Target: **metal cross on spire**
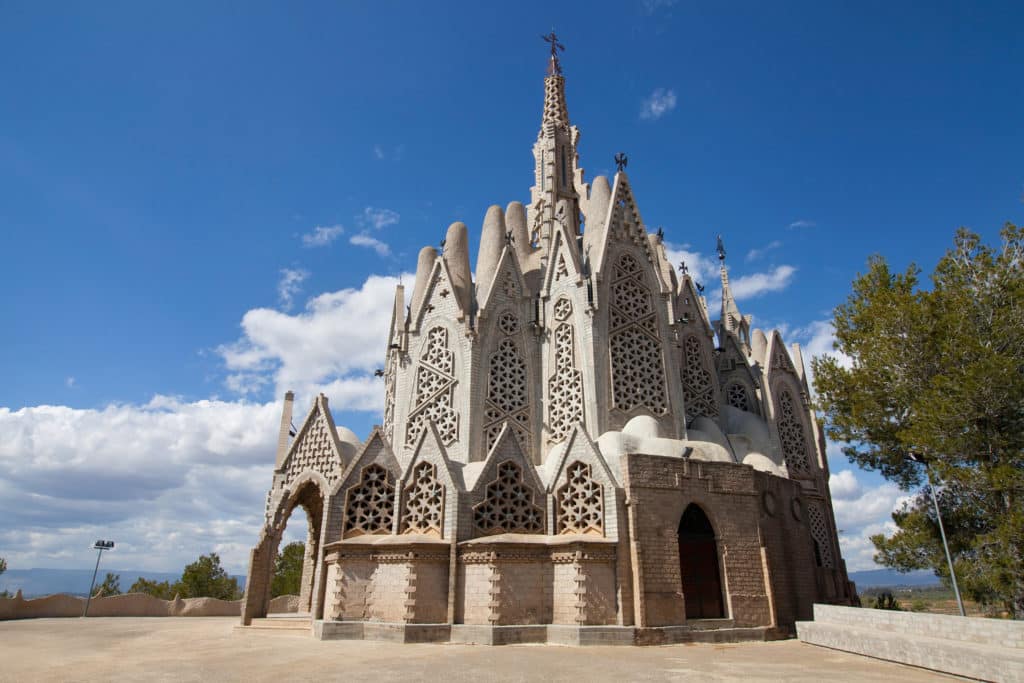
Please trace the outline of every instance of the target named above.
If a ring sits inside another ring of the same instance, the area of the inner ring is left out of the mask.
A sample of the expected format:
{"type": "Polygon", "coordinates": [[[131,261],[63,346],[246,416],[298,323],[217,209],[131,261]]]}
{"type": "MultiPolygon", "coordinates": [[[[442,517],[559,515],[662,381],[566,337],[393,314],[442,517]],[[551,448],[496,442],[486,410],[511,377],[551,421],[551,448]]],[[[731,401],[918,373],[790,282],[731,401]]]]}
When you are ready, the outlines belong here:
{"type": "Polygon", "coordinates": [[[622,172],[628,164],[628,159],[627,155],[623,152],[619,152],[614,156],[614,161],[617,167],[618,172],[622,172]]]}
{"type": "Polygon", "coordinates": [[[717,237],[717,249],[718,257],[720,261],[724,262],[726,255],[726,253],[721,235],[719,234],[717,237]]]}
{"type": "Polygon", "coordinates": [[[565,46],[559,42],[554,29],[548,35],[542,35],[541,38],[550,45],[551,67],[551,73],[561,74],[561,67],[558,58],[558,51],[565,51],[565,46]]]}

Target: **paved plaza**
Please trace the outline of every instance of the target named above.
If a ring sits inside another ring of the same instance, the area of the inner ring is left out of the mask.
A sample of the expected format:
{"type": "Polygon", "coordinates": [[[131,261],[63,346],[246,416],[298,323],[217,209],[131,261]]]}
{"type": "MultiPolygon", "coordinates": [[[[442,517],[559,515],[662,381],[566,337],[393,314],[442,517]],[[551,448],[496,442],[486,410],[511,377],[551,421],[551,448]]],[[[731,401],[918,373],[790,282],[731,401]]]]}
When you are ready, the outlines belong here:
{"type": "Polygon", "coordinates": [[[917,681],[953,679],[939,674],[808,645],[795,641],[719,645],[707,644],[648,647],[473,646],[440,644],[410,645],[368,641],[320,641],[290,631],[236,631],[237,618],[168,618],[37,619],[0,622],[0,681],[195,681],[372,680],[519,681],[676,680],[729,681],[733,680],[810,681],[917,681]]]}

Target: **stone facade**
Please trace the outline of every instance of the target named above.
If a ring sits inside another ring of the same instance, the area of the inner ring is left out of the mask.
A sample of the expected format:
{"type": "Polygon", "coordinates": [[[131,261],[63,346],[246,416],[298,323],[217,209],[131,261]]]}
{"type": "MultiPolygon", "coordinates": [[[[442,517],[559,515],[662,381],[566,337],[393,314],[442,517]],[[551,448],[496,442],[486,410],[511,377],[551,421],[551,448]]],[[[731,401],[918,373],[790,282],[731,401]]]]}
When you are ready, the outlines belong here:
{"type": "MultiPolygon", "coordinates": [[[[822,435],[812,411],[800,348],[787,349],[778,332],[754,331],[735,305],[722,252],[723,303],[719,320],[713,321],[693,279],[669,264],[661,235],[647,232],[625,171],[587,183],[578,162],[579,129],[570,125],[561,68],[553,56],[547,76],[530,203],[490,207],[484,219],[475,273],[470,270],[467,226],[453,223],[440,253],[430,246],[421,250],[412,295],[397,287],[384,364],[385,420],[364,441],[333,423],[326,396],[319,396],[293,439],[289,438],[293,396],[286,395],[265,527],[252,554],[242,621],[266,614],[274,555],[290,511],[303,506],[310,524],[300,610],[324,622],[317,633],[368,633],[345,623],[425,625],[407,638],[447,637],[463,626],[495,629],[552,625],[630,629],[638,642],[661,642],[682,627],[730,628],[741,634],[789,632],[819,602],[848,604],[855,599],[837,543],[822,435]]],[[[503,631],[483,637],[487,643],[535,637],[539,631],[503,631]]]]}

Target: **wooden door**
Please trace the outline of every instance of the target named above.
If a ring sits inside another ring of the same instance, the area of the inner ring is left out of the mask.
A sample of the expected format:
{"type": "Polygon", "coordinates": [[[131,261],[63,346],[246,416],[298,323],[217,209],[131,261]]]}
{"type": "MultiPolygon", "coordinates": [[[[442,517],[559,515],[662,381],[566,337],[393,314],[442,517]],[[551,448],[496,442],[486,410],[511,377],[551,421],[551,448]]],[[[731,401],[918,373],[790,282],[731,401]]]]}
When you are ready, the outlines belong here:
{"type": "Polygon", "coordinates": [[[684,513],[679,526],[678,537],[680,570],[685,601],[687,619],[724,618],[724,608],[719,568],[717,544],[710,522],[699,506],[691,504],[684,513]]]}

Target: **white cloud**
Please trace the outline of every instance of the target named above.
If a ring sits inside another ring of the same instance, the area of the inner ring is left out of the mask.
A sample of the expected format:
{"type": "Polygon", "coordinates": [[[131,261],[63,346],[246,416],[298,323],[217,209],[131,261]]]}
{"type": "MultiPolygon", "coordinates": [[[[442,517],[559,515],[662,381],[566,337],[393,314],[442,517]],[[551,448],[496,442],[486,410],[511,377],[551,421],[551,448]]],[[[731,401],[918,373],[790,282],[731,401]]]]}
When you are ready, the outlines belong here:
{"type": "Polygon", "coordinates": [[[763,257],[770,251],[778,248],[782,246],[782,242],[778,240],[774,240],[763,247],[751,249],[746,255],[745,260],[747,262],[757,260],[763,257]]]}
{"type": "Polygon", "coordinates": [[[76,383],[76,378],[73,376],[68,376],[65,380],[65,386],[68,388],[73,388],[76,383]]]}
{"type": "Polygon", "coordinates": [[[734,280],[730,278],[730,288],[734,297],[738,300],[753,298],[771,292],[781,291],[788,287],[796,271],[795,267],[788,265],[781,265],[766,273],[755,273],[739,277],[734,280]]]}
{"type": "Polygon", "coordinates": [[[301,269],[295,269],[285,268],[280,271],[281,277],[277,286],[279,302],[284,310],[290,310],[294,303],[294,298],[301,290],[301,283],[307,279],[309,275],[308,271],[301,269]]]}
{"type": "Polygon", "coordinates": [[[231,571],[244,572],[249,549],[255,541],[262,521],[263,502],[272,473],[280,405],[208,400],[190,402],[158,395],[144,405],[112,405],[97,410],[43,405],[15,410],[0,407],[0,519],[0,544],[10,567],[86,567],[90,562],[89,544],[97,537],[116,540],[116,566],[157,570],[178,570],[201,554],[217,551],[231,571]]]}
{"type": "Polygon", "coordinates": [[[677,103],[676,95],[672,89],[657,88],[642,102],[640,118],[644,120],[657,120],[675,108],[677,103]]]}
{"type": "Polygon", "coordinates": [[[351,245],[367,247],[373,249],[379,256],[387,256],[391,253],[389,245],[380,240],[365,233],[361,233],[351,237],[349,241],[351,245]]]}
{"type": "Polygon", "coordinates": [[[793,222],[788,225],[788,229],[794,229],[809,228],[816,227],[817,223],[815,221],[803,219],[801,219],[793,222]]]}
{"type": "Polygon", "coordinates": [[[848,369],[852,367],[852,359],[847,355],[833,348],[835,340],[835,331],[831,320],[826,319],[812,322],[805,326],[788,331],[787,335],[792,340],[800,343],[805,363],[805,369],[808,375],[808,385],[814,393],[814,377],[811,359],[816,357],[829,356],[835,357],[840,366],[848,369]]]}
{"type": "Polygon", "coordinates": [[[833,500],[848,500],[852,498],[858,498],[861,494],[861,487],[852,470],[847,469],[834,473],[830,473],[829,485],[833,500]]]}
{"type": "Polygon", "coordinates": [[[364,208],[363,212],[357,219],[362,226],[379,230],[385,227],[399,223],[400,218],[400,214],[392,210],[372,207],[368,207],[364,208]]]}
{"type": "Polygon", "coordinates": [[[644,11],[648,15],[652,15],[663,9],[667,9],[673,7],[679,0],[641,0],[641,5],[644,11]]]}
{"type": "Polygon", "coordinates": [[[301,238],[304,247],[320,247],[329,245],[339,237],[344,231],[343,225],[338,224],[330,226],[317,226],[309,233],[303,234],[301,238]]]}
{"type": "Polygon", "coordinates": [[[671,264],[678,270],[680,263],[685,263],[692,278],[696,281],[707,284],[718,279],[719,267],[717,259],[694,250],[690,244],[676,244],[665,241],[666,256],[671,264]]]}
{"type": "Polygon", "coordinates": [[[375,159],[379,161],[389,160],[397,162],[402,160],[405,150],[405,144],[398,144],[393,147],[387,148],[383,145],[378,143],[373,145],[372,150],[372,154],[375,159]]]}
{"type": "Polygon", "coordinates": [[[887,481],[872,487],[866,487],[856,479],[851,470],[845,470],[829,478],[833,497],[833,505],[837,527],[840,531],[840,546],[850,571],[879,568],[872,560],[875,550],[869,536],[881,533],[890,535],[897,530],[890,514],[912,498],[892,483],[887,481]]]}
{"type": "MultiPolygon", "coordinates": [[[[333,406],[339,409],[378,411],[382,409],[383,395],[380,383],[372,378],[372,373],[383,361],[387,330],[392,313],[395,289],[400,278],[372,275],[357,289],[347,289],[322,294],[308,301],[304,311],[293,315],[266,308],[249,310],[242,318],[242,338],[217,349],[231,375],[228,380],[229,388],[244,389],[262,381],[273,381],[275,396],[291,388],[301,397],[310,397],[322,391],[328,395],[333,406]]],[[[411,281],[412,276],[407,274],[401,277],[411,281]]]]}

